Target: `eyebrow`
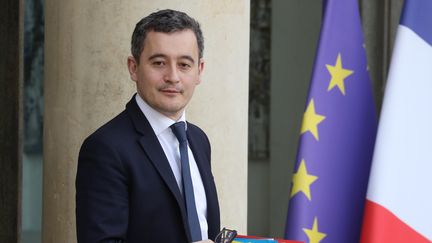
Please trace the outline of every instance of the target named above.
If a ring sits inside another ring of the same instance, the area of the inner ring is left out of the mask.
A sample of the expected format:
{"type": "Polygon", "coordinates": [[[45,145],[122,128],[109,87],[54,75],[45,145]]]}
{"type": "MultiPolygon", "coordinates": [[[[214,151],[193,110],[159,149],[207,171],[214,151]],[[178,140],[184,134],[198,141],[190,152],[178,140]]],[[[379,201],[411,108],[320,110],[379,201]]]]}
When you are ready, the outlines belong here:
{"type": "MultiPolygon", "coordinates": [[[[163,54],[157,53],[153,55],[152,55],[147,59],[150,60],[157,58],[166,58],[167,56],[163,54]]],[[[193,63],[195,63],[195,61],[191,56],[187,55],[184,55],[180,56],[180,59],[186,59],[192,62],[193,63]]]]}
{"type": "Polygon", "coordinates": [[[191,56],[187,55],[184,55],[179,58],[181,59],[186,59],[193,63],[194,65],[195,61],[191,56]]]}

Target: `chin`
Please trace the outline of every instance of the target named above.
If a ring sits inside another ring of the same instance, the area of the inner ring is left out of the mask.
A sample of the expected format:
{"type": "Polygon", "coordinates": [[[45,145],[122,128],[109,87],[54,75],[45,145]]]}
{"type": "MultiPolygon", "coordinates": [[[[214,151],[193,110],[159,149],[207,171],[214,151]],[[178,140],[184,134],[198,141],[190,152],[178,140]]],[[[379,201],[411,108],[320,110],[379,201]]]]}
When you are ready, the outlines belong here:
{"type": "Polygon", "coordinates": [[[185,106],[162,106],[158,107],[160,108],[159,110],[166,114],[170,114],[175,115],[179,114],[183,111],[184,107],[185,106]]]}

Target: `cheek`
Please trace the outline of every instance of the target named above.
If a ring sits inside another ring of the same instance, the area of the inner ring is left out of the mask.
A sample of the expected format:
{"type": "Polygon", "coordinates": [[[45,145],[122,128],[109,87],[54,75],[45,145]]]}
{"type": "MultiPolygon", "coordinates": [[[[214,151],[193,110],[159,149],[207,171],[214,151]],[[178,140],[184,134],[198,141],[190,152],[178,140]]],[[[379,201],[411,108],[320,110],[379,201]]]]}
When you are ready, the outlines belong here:
{"type": "Polygon", "coordinates": [[[188,86],[189,87],[195,86],[199,84],[200,84],[201,78],[199,74],[197,73],[189,73],[189,74],[184,76],[184,84],[188,86]]]}
{"type": "Polygon", "coordinates": [[[140,86],[146,88],[150,89],[159,87],[162,82],[160,77],[161,76],[156,73],[152,72],[149,72],[142,74],[139,80],[140,86]]]}
{"type": "Polygon", "coordinates": [[[196,85],[195,83],[191,83],[186,86],[188,87],[185,87],[185,90],[187,90],[187,93],[189,97],[190,98],[194,92],[196,85]]]}

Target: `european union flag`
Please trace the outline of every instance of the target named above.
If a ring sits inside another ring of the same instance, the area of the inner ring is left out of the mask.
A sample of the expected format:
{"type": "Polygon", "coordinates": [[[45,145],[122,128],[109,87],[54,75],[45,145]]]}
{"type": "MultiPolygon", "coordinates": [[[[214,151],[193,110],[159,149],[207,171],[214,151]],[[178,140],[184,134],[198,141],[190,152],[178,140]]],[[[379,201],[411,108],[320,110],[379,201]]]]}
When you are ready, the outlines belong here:
{"type": "Polygon", "coordinates": [[[308,97],[302,123],[299,148],[291,189],[286,228],[286,238],[306,242],[359,242],[368,179],[376,134],[377,122],[370,79],[368,74],[365,49],[357,0],[329,0],[324,3],[324,14],[318,48],[308,97]]]}

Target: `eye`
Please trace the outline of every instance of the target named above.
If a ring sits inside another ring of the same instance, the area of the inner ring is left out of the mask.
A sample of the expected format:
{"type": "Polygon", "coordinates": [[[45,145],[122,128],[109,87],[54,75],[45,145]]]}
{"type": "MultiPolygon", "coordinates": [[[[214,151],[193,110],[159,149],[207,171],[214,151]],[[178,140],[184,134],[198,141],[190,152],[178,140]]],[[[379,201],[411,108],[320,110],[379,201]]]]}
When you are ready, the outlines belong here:
{"type": "Polygon", "coordinates": [[[152,62],[152,65],[155,66],[164,66],[165,64],[165,62],[161,61],[156,61],[152,62]]]}
{"type": "Polygon", "coordinates": [[[186,70],[191,68],[191,65],[188,63],[180,63],[178,64],[181,69],[186,70]]]}

